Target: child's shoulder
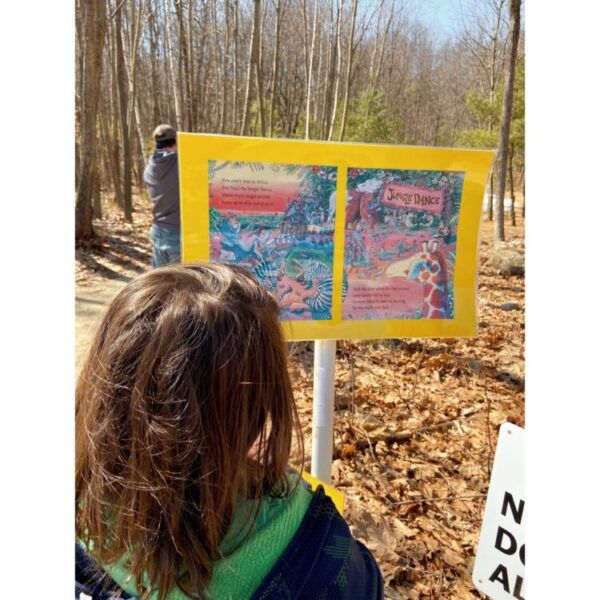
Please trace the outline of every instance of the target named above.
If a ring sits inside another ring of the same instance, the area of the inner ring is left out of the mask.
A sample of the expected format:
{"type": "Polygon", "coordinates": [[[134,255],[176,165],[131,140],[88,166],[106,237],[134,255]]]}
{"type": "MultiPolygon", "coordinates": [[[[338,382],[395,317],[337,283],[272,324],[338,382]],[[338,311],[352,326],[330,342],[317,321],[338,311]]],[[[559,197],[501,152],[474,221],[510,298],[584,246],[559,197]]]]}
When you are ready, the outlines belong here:
{"type": "Polygon", "coordinates": [[[325,493],[321,486],[314,492],[303,488],[310,496],[310,503],[300,526],[294,537],[269,574],[252,597],[261,600],[289,595],[293,597],[335,597],[341,600],[355,598],[367,600],[383,598],[383,587],[381,574],[375,561],[368,549],[362,544],[353,538],[348,526],[331,499],[325,493]]]}

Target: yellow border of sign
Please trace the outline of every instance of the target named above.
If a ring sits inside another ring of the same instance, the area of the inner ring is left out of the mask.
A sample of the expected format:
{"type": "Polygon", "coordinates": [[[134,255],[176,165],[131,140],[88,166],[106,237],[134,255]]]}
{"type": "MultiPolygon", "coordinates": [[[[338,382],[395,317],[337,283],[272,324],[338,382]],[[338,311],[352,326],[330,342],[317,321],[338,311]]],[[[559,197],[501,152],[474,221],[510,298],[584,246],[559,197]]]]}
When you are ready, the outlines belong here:
{"type": "Polygon", "coordinates": [[[323,486],[325,492],[331,499],[341,515],[343,515],[345,500],[345,496],[343,492],[313,476],[309,473],[303,471],[301,474],[302,478],[310,484],[312,490],[316,491],[319,485],[323,486]]]}
{"type": "Polygon", "coordinates": [[[475,336],[477,331],[476,296],[477,256],[483,196],[494,153],[488,150],[474,150],[275,139],[184,133],[178,133],[182,231],[182,253],[184,262],[209,261],[209,233],[208,160],[335,166],[338,168],[338,179],[334,249],[334,282],[332,316],[331,321],[283,321],[282,326],[288,340],[475,336]],[[370,168],[453,171],[465,171],[457,237],[457,248],[454,278],[455,319],[369,320],[341,320],[341,294],[343,263],[345,205],[347,169],[356,168],[370,168]]]}

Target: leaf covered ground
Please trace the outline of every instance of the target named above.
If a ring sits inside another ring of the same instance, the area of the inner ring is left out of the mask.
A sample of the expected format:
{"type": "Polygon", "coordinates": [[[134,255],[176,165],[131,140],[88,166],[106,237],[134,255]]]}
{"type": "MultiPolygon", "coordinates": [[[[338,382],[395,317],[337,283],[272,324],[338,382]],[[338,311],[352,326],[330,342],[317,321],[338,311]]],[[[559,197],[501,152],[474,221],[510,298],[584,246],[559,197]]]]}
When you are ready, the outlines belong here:
{"type": "MultiPolygon", "coordinates": [[[[470,572],[474,559],[499,425],[506,420],[524,427],[524,277],[503,274],[489,264],[494,249],[492,224],[484,221],[480,252],[479,287],[479,335],[471,339],[417,339],[359,341],[347,340],[338,342],[336,373],[336,397],[333,484],[346,494],[345,515],[355,535],[373,551],[384,574],[387,598],[471,599],[481,597],[471,583],[470,572]]],[[[100,282],[103,278],[127,279],[147,269],[150,262],[149,230],[151,219],[147,204],[136,195],[133,225],[125,221],[118,208],[104,198],[104,219],[94,221],[99,237],[76,248],[76,282],[79,289],[100,282]]],[[[292,344],[291,371],[305,439],[306,465],[310,465],[310,427],[312,411],[312,343],[292,344]]],[[[516,227],[506,226],[508,244],[522,253],[524,245],[522,224],[520,218],[516,227]]]]}

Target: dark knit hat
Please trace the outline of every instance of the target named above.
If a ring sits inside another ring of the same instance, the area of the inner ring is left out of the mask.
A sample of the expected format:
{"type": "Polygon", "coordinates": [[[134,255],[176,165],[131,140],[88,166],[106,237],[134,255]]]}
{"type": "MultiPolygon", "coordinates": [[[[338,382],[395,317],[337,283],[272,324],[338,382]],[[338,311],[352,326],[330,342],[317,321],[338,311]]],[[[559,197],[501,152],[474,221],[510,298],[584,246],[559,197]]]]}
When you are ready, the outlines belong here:
{"type": "Polygon", "coordinates": [[[157,126],[153,133],[154,140],[157,142],[160,142],[168,140],[176,140],[177,132],[174,128],[166,124],[162,124],[157,126]]]}

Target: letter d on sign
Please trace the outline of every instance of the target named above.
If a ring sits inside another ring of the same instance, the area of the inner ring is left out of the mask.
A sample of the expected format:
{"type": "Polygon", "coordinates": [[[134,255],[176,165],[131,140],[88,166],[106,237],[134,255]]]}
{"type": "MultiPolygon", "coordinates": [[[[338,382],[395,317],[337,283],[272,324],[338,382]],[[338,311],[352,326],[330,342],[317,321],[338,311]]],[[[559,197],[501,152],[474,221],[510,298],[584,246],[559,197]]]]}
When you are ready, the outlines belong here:
{"type": "Polygon", "coordinates": [[[500,551],[508,555],[514,554],[517,549],[517,542],[514,536],[508,531],[502,527],[498,527],[498,529],[496,537],[495,548],[500,551]],[[502,545],[504,540],[507,540],[509,545],[508,548],[502,545]]]}
{"type": "Polygon", "coordinates": [[[524,573],[524,555],[525,551],[524,526],[525,515],[524,476],[524,430],[510,423],[504,423],[500,429],[492,473],[472,578],[475,587],[493,600],[525,600],[524,573]]]}

